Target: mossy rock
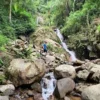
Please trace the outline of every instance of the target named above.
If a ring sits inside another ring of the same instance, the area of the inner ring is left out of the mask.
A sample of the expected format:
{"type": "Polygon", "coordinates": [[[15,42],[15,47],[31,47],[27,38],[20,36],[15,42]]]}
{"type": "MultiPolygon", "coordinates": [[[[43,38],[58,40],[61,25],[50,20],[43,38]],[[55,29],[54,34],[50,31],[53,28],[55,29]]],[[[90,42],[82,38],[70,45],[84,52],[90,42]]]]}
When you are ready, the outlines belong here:
{"type": "Polygon", "coordinates": [[[58,42],[59,40],[56,34],[53,30],[52,28],[48,27],[40,27],[33,33],[32,34],[30,37],[30,42],[36,44],[34,45],[40,46],[43,42],[44,41],[46,40],[44,39],[50,39],[58,42]]]}

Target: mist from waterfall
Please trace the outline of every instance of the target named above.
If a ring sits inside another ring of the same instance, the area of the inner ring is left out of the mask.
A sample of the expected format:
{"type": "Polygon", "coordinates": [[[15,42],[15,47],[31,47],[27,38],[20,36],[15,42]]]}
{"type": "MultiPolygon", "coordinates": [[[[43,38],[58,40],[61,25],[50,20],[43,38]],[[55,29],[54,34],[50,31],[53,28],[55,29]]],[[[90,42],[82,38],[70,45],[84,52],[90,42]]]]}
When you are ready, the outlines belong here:
{"type": "Polygon", "coordinates": [[[60,32],[60,31],[57,27],[56,32],[56,33],[61,42],[62,47],[66,50],[66,53],[67,51],[70,55],[70,60],[72,61],[76,61],[77,59],[75,55],[74,51],[70,51],[67,46],[65,42],[64,43],[64,39],[61,33],[60,32]]]}

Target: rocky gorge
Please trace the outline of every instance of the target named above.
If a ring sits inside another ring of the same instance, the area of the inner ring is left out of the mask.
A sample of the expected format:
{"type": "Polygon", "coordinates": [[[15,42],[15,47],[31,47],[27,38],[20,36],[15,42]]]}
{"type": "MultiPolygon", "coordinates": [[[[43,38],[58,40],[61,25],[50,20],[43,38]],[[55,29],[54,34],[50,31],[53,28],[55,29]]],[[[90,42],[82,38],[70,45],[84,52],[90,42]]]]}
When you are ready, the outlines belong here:
{"type": "Polygon", "coordinates": [[[7,47],[7,53],[2,53],[1,51],[1,56],[2,60],[6,63],[0,68],[0,78],[1,82],[0,89],[0,100],[43,100],[42,93],[41,80],[45,74],[46,73],[53,72],[55,77],[57,81],[55,90],[53,94],[54,97],[49,100],[100,100],[100,92],[99,90],[100,86],[99,81],[100,83],[100,59],[91,60],[87,60],[87,59],[83,61],[78,60],[74,62],[72,62],[68,59],[70,59],[69,54],[65,52],[62,47],[59,40],[56,35],[52,29],[48,30],[48,28],[40,28],[28,38],[24,36],[19,36],[19,38],[14,41],[11,41],[7,47]],[[42,51],[41,45],[43,41],[46,41],[48,45],[48,51],[49,52],[45,53],[42,51]],[[4,67],[7,66],[6,68],[4,67]]]}

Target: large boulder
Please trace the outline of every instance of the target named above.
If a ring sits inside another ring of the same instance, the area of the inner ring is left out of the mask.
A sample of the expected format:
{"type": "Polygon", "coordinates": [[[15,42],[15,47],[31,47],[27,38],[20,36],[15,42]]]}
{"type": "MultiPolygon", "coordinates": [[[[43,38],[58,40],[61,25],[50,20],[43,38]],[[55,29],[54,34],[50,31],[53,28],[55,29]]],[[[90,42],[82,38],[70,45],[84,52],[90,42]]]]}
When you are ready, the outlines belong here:
{"type": "Polygon", "coordinates": [[[75,87],[75,83],[72,79],[68,78],[64,78],[59,80],[58,79],[57,85],[55,91],[55,95],[60,98],[64,98],[66,94],[72,91],[73,91],[73,90],[75,87]]]}
{"type": "Polygon", "coordinates": [[[54,43],[55,39],[57,42],[58,39],[56,33],[54,33],[54,31],[49,27],[40,27],[31,35],[30,40],[31,42],[38,46],[41,46],[41,44],[45,39],[46,41],[46,42],[50,43],[53,44],[51,43],[56,44],[54,43]],[[53,39],[54,41],[52,41],[53,39]]]}
{"type": "Polygon", "coordinates": [[[93,84],[85,83],[77,83],[75,89],[76,92],[81,94],[84,89],[92,85],[93,84]]]}
{"type": "Polygon", "coordinates": [[[0,100],[9,100],[9,96],[0,96],[0,100]]]}
{"type": "Polygon", "coordinates": [[[4,95],[12,95],[14,93],[15,87],[11,84],[7,84],[9,85],[0,85],[0,92],[4,95]]]}
{"type": "Polygon", "coordinates": [[[97,73],[95,72],[100,72],[100,65],[94,64],[93,63],[93,67],[89,70],[92,72],[97,73]]]}
{"type": "Polygon", "coordinates": [[[81,70],[83,71],[79,71],[77,74],[77,78],[82,79],[80,80],[85,80],[86,81],[89,74],[89,71],[87,70],[81,70]]]}
{"type": "Polygon", "coordinates": [[[29,84],[33,82],[43,76],[45,72],[45,65],[43,60],[42,59],[38,59],[32,62],[27,60],[21,59],[13,59],[11,62],[9,68],[8,66],[8,71],[9,77],[14,84],[16,86],[24,84],[29,84]]]}
{"type": "Polygon", "coordinates": [[[96,85],[95,85],[88,87],[82,91],[82,100],[100,100],[100,84],[96,85]]]}
{"type": "Polygon", "coordinates": [[[79,71],[78,72],[77,77],[83,80],[87,80],[92,81],[98,83],[99,83],[100,79],[100,65],[92,63],[93,62],[88,62],[84,64],[81,66],[81,69],[83,70],[79,71]]]}
{"type": "Polygon", "coordinates": [[[65,64],[61,65],[55,68],[55,76],[58,78],[67,78],[65,77],[75,78],[76,74],[75,68],[73,66],[65,64]]]}

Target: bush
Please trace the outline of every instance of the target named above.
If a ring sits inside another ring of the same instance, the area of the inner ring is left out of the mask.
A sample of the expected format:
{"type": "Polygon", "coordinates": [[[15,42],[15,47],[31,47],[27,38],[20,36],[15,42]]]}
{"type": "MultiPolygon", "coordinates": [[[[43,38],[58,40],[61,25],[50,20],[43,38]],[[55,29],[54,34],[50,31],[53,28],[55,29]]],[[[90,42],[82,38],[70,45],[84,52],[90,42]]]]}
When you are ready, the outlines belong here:
{"type": "Polygon", "coordinates": [[[3,75],[0,75],[0,84],[1,84],[5,83],[6,79],[7,78],[3,75]]]}
{"type": "Polygon", "coordinates": [[[5,50],[5,45],[6,45],[9,39],[5,36],[1,34],[0,35],[0,49],[1,51],[5,51],[6,49],[5,50]]]}

